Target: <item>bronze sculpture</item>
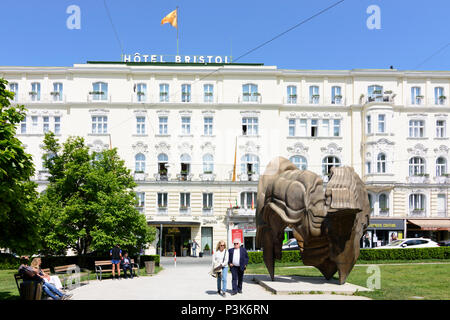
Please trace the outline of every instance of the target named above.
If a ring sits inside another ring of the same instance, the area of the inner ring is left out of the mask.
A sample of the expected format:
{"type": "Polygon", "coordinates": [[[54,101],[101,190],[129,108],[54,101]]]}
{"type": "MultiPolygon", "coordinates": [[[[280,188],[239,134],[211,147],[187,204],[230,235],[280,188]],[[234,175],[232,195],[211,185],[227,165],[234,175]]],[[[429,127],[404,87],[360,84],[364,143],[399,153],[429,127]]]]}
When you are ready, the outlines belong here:
{"type": "Polygon", "coordinates": [[[313,172],[299,169],[287,159],[282,157],[277,157],[269,163],[264,174],[260,178],[258,186],[256,210],[256,223],[257,227],[256,242],[257,246],[263,249],[264,262],[268,270],[272,280],[274,280],[275,259],[281,259],[284,230],[288,225],[292,229],[298,242],[304,264],[317,267],[328,281],[335,273],[339,272],[339,284],[344,284],[359,255],[359,242],[369,223],[370,209],[367,192],[363,182],[351,167],[334,167],[330,170],[331,176],[324,191],[322,178],[313,172]]]}

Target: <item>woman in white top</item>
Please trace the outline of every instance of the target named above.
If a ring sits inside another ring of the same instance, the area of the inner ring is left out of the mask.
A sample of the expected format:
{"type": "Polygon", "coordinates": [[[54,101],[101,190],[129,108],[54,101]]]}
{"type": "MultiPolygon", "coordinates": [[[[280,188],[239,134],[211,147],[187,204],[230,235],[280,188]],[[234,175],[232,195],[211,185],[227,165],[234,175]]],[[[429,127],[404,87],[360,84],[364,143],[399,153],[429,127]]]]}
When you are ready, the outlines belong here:
{"type": "Polygon", "coordinates": [[[218,273],[217,280],[217,289],[219,294],[225,297],[227,288],[227,284],[228,262],[229,257],[228,250],[226,250],[226,245],[224,240],[220,240],[217,245],[216,250],[213,256],[213,266],[222,265],[222,272],[218,273]]]}
{"type": "Polygon", "coordinates": [[[42,258],[34,258],[32,262],[31,263],[31,267],[32,267],[39,273],[44,277],[44,281],[45,281],[52,284],[59,290],[63,287],[61,282],[58,276],[51,276],[43,272],[40,267],[42,262],[41,259],[42,258]]]}

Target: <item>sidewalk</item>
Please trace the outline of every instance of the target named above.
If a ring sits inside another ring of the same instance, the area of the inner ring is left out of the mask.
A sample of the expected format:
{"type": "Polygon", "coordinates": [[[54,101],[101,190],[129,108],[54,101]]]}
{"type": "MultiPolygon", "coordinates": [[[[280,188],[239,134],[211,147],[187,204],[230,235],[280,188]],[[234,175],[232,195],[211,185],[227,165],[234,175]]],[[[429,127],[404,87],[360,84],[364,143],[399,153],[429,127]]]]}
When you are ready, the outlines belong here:
{"type": "MultiPolygon", "coordinates": [[[[254,276],[246,274],[244,276],[243,293],[232,296],[228,292],[225,298],[218,295],[216,289],[217,280],[208,274],[211,264],[211,257],[196,258],[190,257],[177,258],[177,264],[175,268],[174,258],[167,258],[163,257],[160,262],[164,269],[155,275],[138,277],[130,279],[113,280],[109,279],[100,281],[94,279],[87,284],[73,290],[73,300],[225,300],[343,300],[365,300],[369,298],[354,296],[313,294],[313,295],[302,294],[298,295],[274,295],[252,280],[254,276]]],[[[231,274],[228,274],[227,283],[227,290],[231,290],[231,274]]]]}

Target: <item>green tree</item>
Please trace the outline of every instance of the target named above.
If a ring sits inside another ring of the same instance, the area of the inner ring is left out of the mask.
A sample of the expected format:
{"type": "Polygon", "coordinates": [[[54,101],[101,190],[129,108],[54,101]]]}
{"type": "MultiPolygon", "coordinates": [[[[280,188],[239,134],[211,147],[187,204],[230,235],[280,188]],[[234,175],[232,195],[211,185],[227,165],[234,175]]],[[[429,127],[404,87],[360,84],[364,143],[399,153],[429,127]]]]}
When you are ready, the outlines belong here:
{"type": "Polygon", "coordinates": [[[36,189],[37,185],[29,179],[34,175],[34,168],[31,155],[26,153],[23,145],[20,140],[16,137],[16,126],[26,117],[26,110],[23,105],[11,106],[10,100],[14,97],[14,93],[6,90],[7,81],[0,78],[0,248],[8,248],[17,253],[32,253],[38,247],[37,234],[37,225],[38,217],[34,206],[37,195],[36,189]]]}
{"type": "Polygon", "coordinates": [[[74,250],[79,254],[86,254],[92,251],[104,252],[110,249],[114,244],[118,243],[132,254],[143,248],[155,239],[156,229],[148,226],[145,217],[135,208],[137,200],[133,189],[136,185],[132,176],[118,155],[116,149],[106,150],[99,153],[90,153],[82,137],[71,137],[61,146],[52,132],[45,135],[43,150],[45,150],[44,165],[49,171],[49,185],[39,201],[41,216],[41,226],[43,241],[43,251],[47,253],[63,253],[68,247],[74,250]]]}

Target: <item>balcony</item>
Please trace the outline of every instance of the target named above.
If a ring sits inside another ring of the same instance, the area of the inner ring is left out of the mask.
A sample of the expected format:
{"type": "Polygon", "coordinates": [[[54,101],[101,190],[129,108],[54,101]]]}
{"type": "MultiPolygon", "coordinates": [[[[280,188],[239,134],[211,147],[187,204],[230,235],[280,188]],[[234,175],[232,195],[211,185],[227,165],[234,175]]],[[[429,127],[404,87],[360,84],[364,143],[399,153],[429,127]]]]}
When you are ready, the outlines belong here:
{"type": "Polygon", "coordinates": [[[168,210],[167,206],[158,206],[157,210],[157,214],[160,215],[168,215],[168,210]]]}
{"type": "Polygon", "coordinates": [[[137,181],[145,181],[148,175],[147,173],[139,171],[136,171],[134,174],[134,180],[137,181]]]}
{"type": "Polygon", "coordinates": [[[238,179],[241,181],[258,181],[259,179],[259,174],[255,173],[248,173],[250,174],[244,173],[242,173],[238,175],[238,179]]]}
{"type": "Polygon", "coordinates": [[[170,177],[172,175],[167,173],[162,172],[154,174],[154,176],[155,180],[160,181],[168,181],[168,180],[170,177]]]}
{"type": "Polygon", "coordinates": [[[178,181],[191,181],[193,176],[193,174],[185,172],[182,172],[176,175],[178,181]]]}
{"type": "Polygon", "coordinates": [[[425,209],[419,208],[421,209],[410,209],[409,216],[412,217],[425,217],[426,215],[425,209]]]}
{"type": "Polygon", "coordinates": [[[438,176],[434,177],[435,182],[438,184],[450,184],[450,178],[448,174],[444,174],[446,175],[438,176]]]}
{"type": "Polygon", "coordinates": [[[395,94],[375,94],[377,95],[373,95],[366,98],[365,103],[392,103],[390,104],[394,103],[394,100],[395,94]]]}
{"type": "Polygon", "coordinates": [[[203,181],[214,181],[216,176],[216,174],[214,174],[211,172],[205,172],[199,175],[199,176],[202,182],[203,181]]]}
{"type": "Polygon", "coordinates": [[[380,208],[378,214],[378,216],[386,217],[389,216],[389,208],[380,208]]]}
{"type": "Polygon", "coordinates": [[[235,207],[227,209],[229,215],[232,216],[252,216],[254,217],[256,213],[256,209],[247,208],[243,207],[235,207]]]}
{"type": "Polygon", "coordinates": [[[207,216],[212,216],[213,214],[213,208],[211,207],[203,207],[202,210],[202,215],[207,216]]]}
{"type": "Polygon", "coordinates": [[[262,103],[262,97],[260,93],[243,93],[242,97],[239,97],[238,99],[238,103],[250,103],[248,104],[255,103],[262,103]]]}
{"type": "Polygon", "coordinates": [[[180,206],[179,211],[180,215],[191,215],[191,208],[186,206],[180,206]]]}

